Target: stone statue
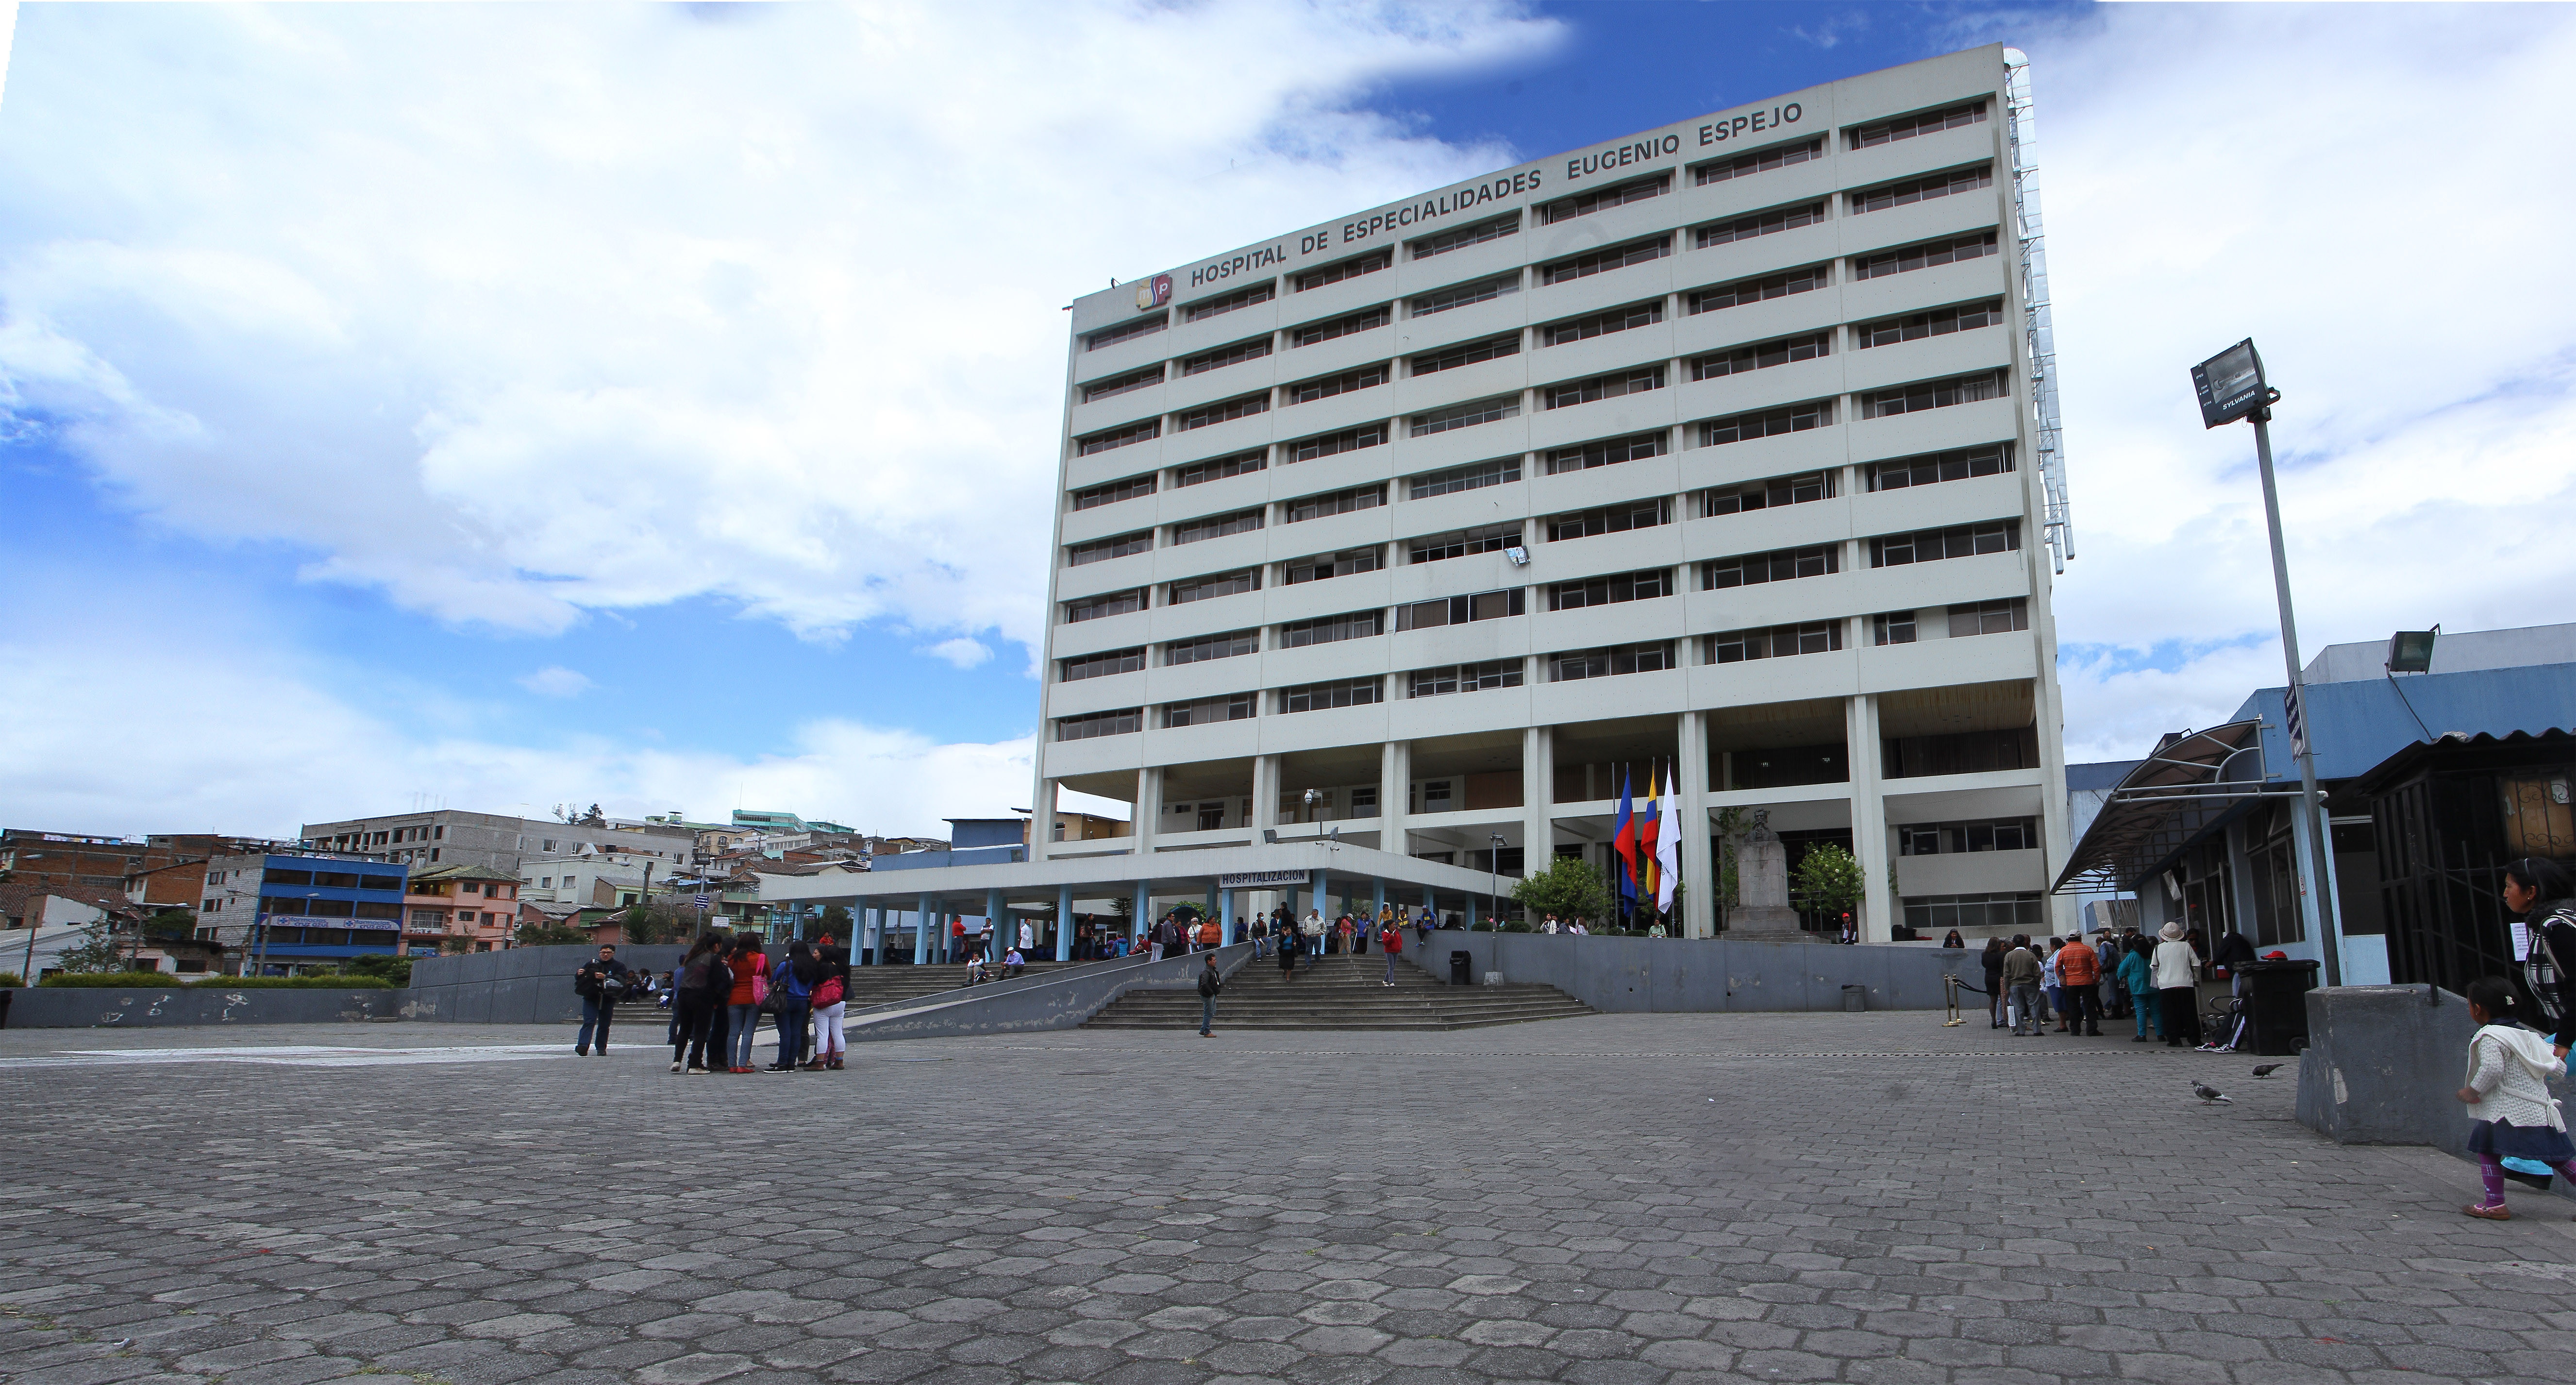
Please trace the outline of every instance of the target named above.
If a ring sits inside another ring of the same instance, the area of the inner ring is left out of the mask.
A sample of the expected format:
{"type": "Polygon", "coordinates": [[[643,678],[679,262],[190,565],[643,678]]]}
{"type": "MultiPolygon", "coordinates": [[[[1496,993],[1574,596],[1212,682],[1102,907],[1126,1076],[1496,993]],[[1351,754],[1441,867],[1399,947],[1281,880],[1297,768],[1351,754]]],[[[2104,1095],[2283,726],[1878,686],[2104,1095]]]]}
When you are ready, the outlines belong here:
{"type": "Polygon", "coordinates": [[[1754,812],[1751,826],[1735,846],[1740,905],[1728,911],[1726,938],[1743,941],[1806,942],[1797,912],[1790,905],[1785,846],[1768,826],[1768,809],[1754,812]]]}

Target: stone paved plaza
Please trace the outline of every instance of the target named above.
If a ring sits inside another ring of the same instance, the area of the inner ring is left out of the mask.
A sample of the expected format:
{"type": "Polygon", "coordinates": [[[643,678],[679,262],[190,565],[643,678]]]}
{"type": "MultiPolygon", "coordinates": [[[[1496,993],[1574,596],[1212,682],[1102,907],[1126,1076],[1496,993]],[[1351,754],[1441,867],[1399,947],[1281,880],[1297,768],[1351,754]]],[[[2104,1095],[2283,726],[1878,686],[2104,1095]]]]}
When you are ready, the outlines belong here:
{"type": "Polygon", "coordinates": [[[2516,1190],[2514,1223],[2465,1220],[2475,1171],[2432,1151],[2326,1146],[2291,1121],[2295,1066],[2255,1082],[2249,1060],[2105,1040],[2018,1040],[1928,1014],[1599,1017],[1436,1036],[1092,1033],[864,1046],[840,1075],[672,1077],[653,1047],[575,1059],[566,1030],[418,1026],[1,1033],[0,1385],[180,1381],[289,1385],[385,1374],[464,1385],[842,1381],[1327,1382],[2046,1381],[2098,1375],[2181,1382],[2576,1380],[2576,1240],[2567,1202],[2516,1190]],[[2205,1108],[2187,1090],[2198,1078],[2238,1098],[2205,1108]]]}

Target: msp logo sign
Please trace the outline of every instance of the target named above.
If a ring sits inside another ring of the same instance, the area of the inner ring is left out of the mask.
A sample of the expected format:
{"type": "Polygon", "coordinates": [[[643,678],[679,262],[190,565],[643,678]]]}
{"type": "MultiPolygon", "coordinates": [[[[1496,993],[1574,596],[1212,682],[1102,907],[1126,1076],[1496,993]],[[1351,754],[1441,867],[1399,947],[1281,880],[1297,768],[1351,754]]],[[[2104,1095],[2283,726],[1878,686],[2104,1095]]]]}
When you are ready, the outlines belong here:
{"type": "Polygon", "coordinates": [[[1172,277],[1166,273],[1138,283],[1136,294],[1136,308],[1140,311],[1146,311],[1166,305],[1171,297],[1173,286],[1172,277]]]}

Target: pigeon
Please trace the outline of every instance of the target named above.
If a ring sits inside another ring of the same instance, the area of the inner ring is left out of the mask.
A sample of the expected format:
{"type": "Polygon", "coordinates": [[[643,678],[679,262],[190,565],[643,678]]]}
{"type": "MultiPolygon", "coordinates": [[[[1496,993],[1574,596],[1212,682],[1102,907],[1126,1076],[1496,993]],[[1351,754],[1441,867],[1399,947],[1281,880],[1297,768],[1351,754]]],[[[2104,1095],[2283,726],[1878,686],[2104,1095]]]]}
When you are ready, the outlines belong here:
{"type": "Polygon", "coordinates": [[[2225,1103],[2232,1104],[2232,1099],[2203,1083],[2195,1082],[2192,1089],[2194,1094],[2206,1104],[2213,1103],[2225,1103]]]}
{"type": "Polygon", "coordinates": [[[2259,1065],[2252,1070],[2252,1075],[2257,1078],[2265,1078],[2282,1066],[2278,1063],[2259,1065]]]}

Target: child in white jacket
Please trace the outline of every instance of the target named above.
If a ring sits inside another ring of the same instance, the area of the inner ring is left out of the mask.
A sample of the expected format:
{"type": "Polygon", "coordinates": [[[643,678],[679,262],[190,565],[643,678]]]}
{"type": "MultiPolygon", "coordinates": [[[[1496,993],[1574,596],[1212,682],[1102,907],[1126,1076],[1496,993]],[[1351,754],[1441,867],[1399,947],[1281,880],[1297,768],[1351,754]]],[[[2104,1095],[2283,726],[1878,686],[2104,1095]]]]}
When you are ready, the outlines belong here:
{"type": "Polygon", "coordinates": [[[2462,1208],[2468,1216],[2505,1221],[2512,1216],[2504,1204],[2504,1158],[2535,1160],[2576,1181],[2576,1143],[2571,1143],[2557,1102],[2549,1096],[2545,1080],[2564,1071],[2548,1036],[2523,1027],[2515,1018],[2516,1001],[2509,983],[2491,976],[2469,984],[2466,997],[2472,1020],[2480,1026],[2471,1042],[2466,1083],[2457,1094],[2474,1123],[2467,1146],[2480,1162],[2485,1201],[2462,1208]]]}

